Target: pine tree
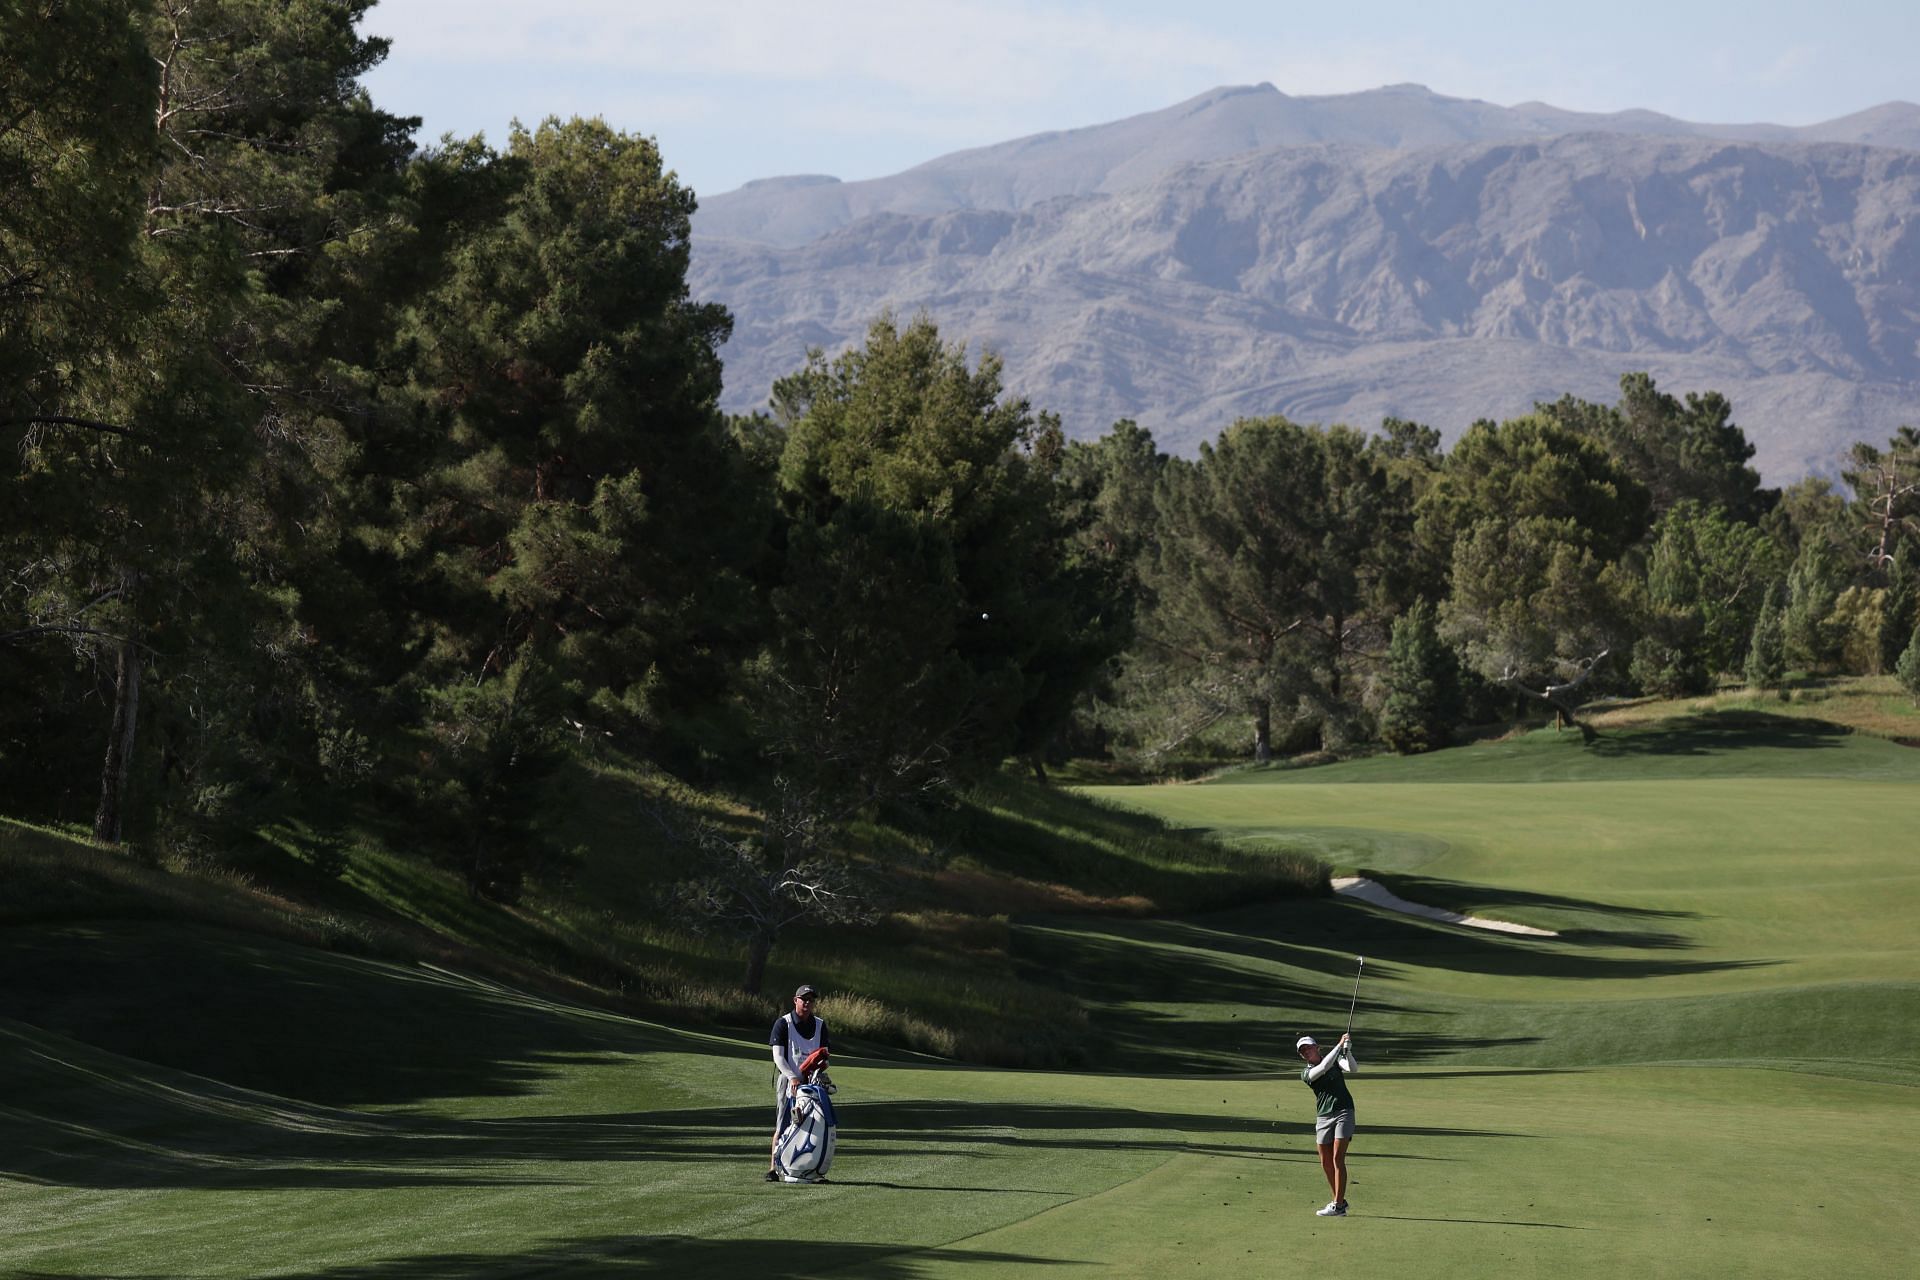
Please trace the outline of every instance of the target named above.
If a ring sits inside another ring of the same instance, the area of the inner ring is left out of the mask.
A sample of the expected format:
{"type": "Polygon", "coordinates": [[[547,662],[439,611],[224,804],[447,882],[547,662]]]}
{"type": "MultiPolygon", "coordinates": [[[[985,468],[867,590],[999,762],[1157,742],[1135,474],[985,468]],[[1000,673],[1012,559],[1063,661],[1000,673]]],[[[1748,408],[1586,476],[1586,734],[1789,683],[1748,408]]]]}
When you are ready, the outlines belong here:
{"type": "Polygon", "coordinates": [[[1201,450],[1197,461],[1170,460],[1156,493],[1160,541],[1143,574],[1152,603],[1142,616],[1142,653],[1160,668],[1156,683],[1170,695],[1164,747],[1225,719],[1245,717],[1251,721],[1254,760],[1271,758],[1279,722],[1296,715],[1317,733],[1344,734],[1359,714],[1351,676],[1369,651],[1377,653],[1387,639],[1391,618],[1411,590],[1412,483],[1365,437],[1344,427],[1316,428],[1274,417],[1239,420],[1201,450]]]}
{"type": "MultiPolygon", "coordinates": [[[[724,309],[690,299],[685,281],[692,196],[665,166],[653,140],[616,132],[600,121],[551,121],[513,132],[504,157],[468,147],[440,167],[441,195],[468,186],[484,198],[469,222],[445,228],[443,264],[403,319],[400,346],[410,377],[393,406],[401,439],[384,450],[402,469],[385,510],[370,501],[356,539],[379,549],[393,607],[411,628],[409,683],[422,691],[430,749],[421,789],[478,796],[536,787],[545,752],[526,748],[525,724],[566,718],[658,748],[688,708],[718,704],[747,610],[744,569],[757,544],[756,506],[742,497],[746,476],[719,411],[719,349],[731,326],[724,309]],[[515,749],[468,750],[471,742],[513,741],[515,749]]],[[[476,891],[511,893],[517,878],[502,868],[514,842],[490,827],[486,806],[463,806],[442,830],[447,856],[468,871],[476,891]]]]}
{"type": "Polygon", "coordinates": [[[26,385],[38,431],[28,442],[18,504],[43,552],[5,576],[30,599],[39,627],[80,639],[109,678],[101,694],[110,709],[94,824],[97,838],[112,841],[163,806],[179,814],[212,811],[242,788],[230,765],[262,737],[293,632],[287,609],[296,596],[266,536],[275,456],[305,449],[328,362],[314,337],[342,318],[309,301],[316,262],[347,263],[366,224],[357,205],[368,173],[403,156],[406,124],[371,110],[356,80],[385,50],[353,29],[371,0],[158,0],[132,5],[32,3],[22,40],[0,40],[39,63],[22,83],[38,87],[19,138],[56,142],[68,93],[91,92],[99,114],[40,170],[80,184],[47,188],[66,208],[37,247],[61,268],[41,275],[60,286],[42,297],[26,385]],[[62,311],[69,340],[50,365],[42,339],[60,340],[62,311]],[[126,240],[103,259],[103,229],[117,226],[126,240]],[[130,799],[141,775],[171,790],[130,799]],[[138,121],[125,146],[109,124],[138,121]]]}
{"type": "Polygon", "coordinates": [[[1840,596],[1849,584],[1849,574],[1839,551],[1828,538],[1816,535],[1806,539],[1786,578],[1787,597],[1783,617],[1787,661],[1807,669],[1830,667],[1839,661],[1843,636],[1833,617],[1840,596]]]}
{"type": "Polygon", "coordinates": [[[98,715],[76,713],[76,707],[97,702],[96,662],[110,667],[129,633],[112,588],[117,582],[104,551],[129,469],[144,465],[145,446],[109,400],[112,389],[135,369],[141,321],[159,304],[142,259],[141,220],[158,157],[152,144],[155,74],[143,37],[149,6],[122,0],[20,0],[0,7],[0,347],[0,775],[24,810],[73,821],[101,758],[98,715]]]}
{"type": "Polygon", "coordinates": [[[1413,754],[1443,747],[1459,719],[1464,704],[1458,658],[1438,635],[1435,608],[1423,599],[1394,623],[1387,665],[1388,696],[1381,714],[1379,729],[1382,742],[1399,754],[1413,754]]]}
{"type": "Polygon", "coordinates": [[[1777,690],[1785,697],[1786,653],[1781,587],[1777,584],[1768,590],[1758,615],[1750,641],[1745,666],[1745,678],[1748,685],[1757,690],[1777,690]]]}
{"type": "Polygon", "coordinates": [[[786,543],[765,661],[763,687],[785,689],[761,723],[777,731],[768,744],[785,774],[836,795],[898,791],[995,763],[1010,751],[1033,752],[1058,727],[1073,699],[1124,639],[1127,620],[1108,593],[1122,564],[1077,553],[1057,476],[1064,447],[1057,426],[1001,392],[999,360],[987,355],[971,368],[964,347],[946,345],[925,318],[902,327],[886,316],[871,326],[865,344],[830,363],[819,358],[782,383],[777,394],[795,414],[779,465],[778,498],[786,543]]]}

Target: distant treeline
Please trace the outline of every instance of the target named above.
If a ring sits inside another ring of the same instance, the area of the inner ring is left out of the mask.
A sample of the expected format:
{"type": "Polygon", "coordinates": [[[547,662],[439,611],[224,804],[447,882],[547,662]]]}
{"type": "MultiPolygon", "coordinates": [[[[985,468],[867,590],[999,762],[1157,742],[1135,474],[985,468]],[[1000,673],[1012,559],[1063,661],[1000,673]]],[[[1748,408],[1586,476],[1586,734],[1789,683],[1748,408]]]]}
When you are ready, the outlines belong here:
{"type": "Polygon", "coordinates": [[[908,804],[1016,756],[1038,769],[1073,754],[1164,762],[1228,725],[1247,755],[1382,742],[1404,751],[1441,745],[1454,725],[1541,697],[1566,716],[1598,689],[1686,694],[1729,672],[1777,688],[1789,668],[1886,671],[1913,647],[1920,436],[1856,450],[1848,496],[1820,482],[1763,490],[1722,397],[1671,397],[1635,374],[1613,407],[1566,399],[1508,423],[1478,422],[1447,452],[1432,429],[1392,420],[1373,433],[1263,419],[1236,421],[1194,459],[1167,458],[1130,422],[1087,444],[1002,390],[997,360],[971,358],[924,321],[877,320],[862,348],[794,370],[764,414],[729,420],[717,409],[728,314],[687,295],[688,220],[695,203],[649,140],[582,119],[515,129],[501,150],[473,138],[418,144],[418,122],[381,112],[359,84],[386,49],[356,31],[370,0],[22,0],[0,12],[0,805],[176,857],[216,857],[226,833],[333,804],[401,819],[481,893],[510,898],[539,850],[534,798],[572,739],[591,737],[751,800],[765,819],[753,842],[685,833],[725,898],[729,857],[789,871],[829,862],[836,829],[877,805],[908,804]]]}

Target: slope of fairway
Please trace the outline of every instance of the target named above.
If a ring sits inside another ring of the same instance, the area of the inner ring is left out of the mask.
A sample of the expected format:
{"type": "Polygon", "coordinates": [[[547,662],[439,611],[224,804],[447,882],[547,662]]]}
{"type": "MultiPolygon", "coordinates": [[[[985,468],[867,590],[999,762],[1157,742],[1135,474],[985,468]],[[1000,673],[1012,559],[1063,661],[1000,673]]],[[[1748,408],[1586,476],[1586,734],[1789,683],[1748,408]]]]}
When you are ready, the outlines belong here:
{"type": "Polygon", "coordinates": [[[1167,1028],[1212,1066],[1252,1068],[1277,1049],[1285,1035],[1231,1036],[1230,1026],[1278,1008],[1282,1021],[1322,1026],[1357,953],[1369,957],[1360,1021],[1377,1056],[1408,1063],[1453,1060],[1551,1066],[1634,1061],[1782,1061],[1886,1079],[1912,1079],[1920,1059],[1920,850],[1909,831],[1920,751],[1845,733],[1806,756],[1799,722],[1785,722],[1782,741],[1764,741],[1767,725],[1745,715],[1731,732],[1747,746],[1694,750],[1721,730],[1697,721],[1605,738],[1599,750],[1550,732],[1410,761],[1371,760],[1327,769],[1235,775],[1220,785],[1107,790],[1106,797],[1251,843],[1313,848],[1335,866],[1368,869],[1409,900],[1558,931],[1559,939],[1518,938],[1421,921],[1348,901],[1238,912],[1179,922],[1045,922],[1030,940],[1039,964],[1091,944],[1112,958],[1088,993],[1143,1067],[1173,1057],[1156,1046],[1167,1028]],[[1121,966],[1147,945],[1159,961],[1137,982],[1121,966]],[[1661,775],[1648,761],[1682,760],[1678,776],[1661,775]]]}

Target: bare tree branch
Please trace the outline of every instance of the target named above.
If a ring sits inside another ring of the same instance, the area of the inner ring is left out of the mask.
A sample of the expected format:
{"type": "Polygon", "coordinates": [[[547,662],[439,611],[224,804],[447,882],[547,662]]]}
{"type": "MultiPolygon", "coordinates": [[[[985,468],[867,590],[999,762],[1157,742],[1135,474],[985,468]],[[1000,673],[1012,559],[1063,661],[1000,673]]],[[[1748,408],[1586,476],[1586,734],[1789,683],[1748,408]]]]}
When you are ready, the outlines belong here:
{"type": "Polygon", "coordinates": [[[138,433],[130,429],[94,420],[60,415],[34,415],[0,420],[0,427],[22,425],[67,426],[84,428],[127,438],[136,438],[138,433]]]}
{"type": "Polygon", "coordinates": [[[12,643],[47,635],[83,636],[107,640],[120,644],[129,644],[151,655],[158,653],[152,646],[142,641],[116,633],[74,624],[43,624],[0,634],[0,644],[12,643]]]}
{"type": "Polygon", "coordinates": [[[1569,697],[1588,683],[1599,663],[1611,653],[1609,646],[1576,662],[1577,673],[1570,680],[1548,684],[1536,691],[1523,683],[1516,668],[1509,665],[1505,670],[1500,682],[1520,693],[1546,702],[1555,709],[1557,716],[1566,724],[1578,729],[1584,739],[1589,740],[1596,736],[1593,729],[1577,718],[1577,702],[1569,697]]]}

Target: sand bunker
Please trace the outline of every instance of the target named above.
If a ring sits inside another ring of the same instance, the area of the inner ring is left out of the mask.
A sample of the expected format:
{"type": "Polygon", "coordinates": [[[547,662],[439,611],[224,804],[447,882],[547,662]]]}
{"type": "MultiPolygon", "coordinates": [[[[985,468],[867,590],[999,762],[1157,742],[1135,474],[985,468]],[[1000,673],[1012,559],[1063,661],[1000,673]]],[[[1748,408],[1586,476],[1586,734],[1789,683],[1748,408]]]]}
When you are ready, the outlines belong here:
{"type": "Polygon", "coordinates": [[[1558,937],[1556,932],[1509,922],[1471,916],[1406,901],[1372,879],[1357,877],[1334,877],[1330,883],[1336,893],[1358,899],[1385,909],[1459,925],[1514,934],[1541,937],[1558,937]]]}

